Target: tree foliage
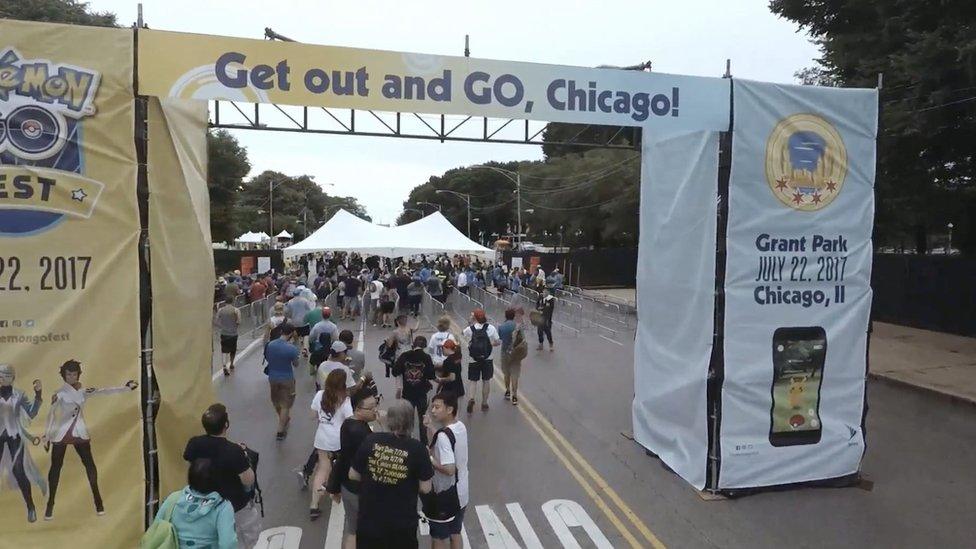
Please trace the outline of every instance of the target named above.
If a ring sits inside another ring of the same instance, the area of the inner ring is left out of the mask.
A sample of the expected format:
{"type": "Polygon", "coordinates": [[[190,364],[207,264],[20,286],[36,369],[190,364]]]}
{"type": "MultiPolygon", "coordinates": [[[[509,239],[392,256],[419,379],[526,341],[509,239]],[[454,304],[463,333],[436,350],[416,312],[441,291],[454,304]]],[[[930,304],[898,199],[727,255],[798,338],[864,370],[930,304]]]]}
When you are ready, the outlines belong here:
{"type": "Polygon", "coordinates": [[[116,14],[109,12],[93,12],[87,2],[78,2],[74,0],[0,0],[0,18],[4,18],[34,21],[108,27],[117,26],[116,14]]]}
{"type": "Polygon", "coordinates": [[[235,221],[239,231],[261,231],[278,233],[285,229],[300,239],[310,234],[326,222],[340,209],[345,209],[351,213],[369,221],[364,209],[354,198],[331,196],[325,193],[320,185],[310,175],[290,176],[272,171],[265,171],[244,183],[237,197],[235,221]],[[269,225],[273,211],[273,228],[269,225]]]}
{"type": "MultiPolygon", "coordinates": [[[[627,246],[637,244],[637,216],[640,163],[638,153],[630,150],[591,149],[581,154],[568,154],[537,162],[488,163],[490,166],[517,173],[521,176],[521,203],[524,240],[551,246],[562,244],[568,246],[627,246]]],[[[462,232],[466,231],[467,215],[465,199],[446,193],[437,194],[436,190],[448,190],[471,195],[472,239],[490,244],[495,238],[509,236],[517,232],[517,200],[513,178],[488,168],[466,167],[451,170],[440,176],[431,177],[427,182],[413,189],[403,207],[430,211],[430,206],[418,206],[417,202],[440,203],[442,213],[462,232]]],[[[399,225],[420,218],[417,212],[405,211],[398,220],[399,225]]]]}
{"type": "Polygon", "coordinates": [[[822,49],[819,65],[797,74],[812,84],[834,83],[850,87],[876,87],[879,72],[884,74],[878,149],[876,243],[894,245],[908,243],[924,250],[933,233],[944,237],[947,223],[952,222],[961,237],[954,241],[976,252],[976,190],[973,185],[976,166],[973,144],[976,140],[976,4],[970,0],[771,0],[771,11],[800,25],[822,49]]]}
{"type": "Polygon", "coordinates": [[[213,241],[232,241],[238,234],[235,222],[235,210],[237,193],[243,190],[244,179],[252,168],[246,151],[230,133],[223,130],[208,133],[208,185],[210,201],[210,214],[211,232],[213,241]]]}

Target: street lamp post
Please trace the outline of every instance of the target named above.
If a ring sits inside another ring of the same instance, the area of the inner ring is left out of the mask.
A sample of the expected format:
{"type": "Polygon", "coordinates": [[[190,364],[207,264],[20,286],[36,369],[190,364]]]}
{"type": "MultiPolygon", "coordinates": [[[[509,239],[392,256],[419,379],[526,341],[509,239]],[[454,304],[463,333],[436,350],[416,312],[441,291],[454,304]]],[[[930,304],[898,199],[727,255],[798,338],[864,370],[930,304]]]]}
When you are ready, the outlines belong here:
{"type": "Polygon", "coordinates": [[[423,205],[427,205],[436,207],[438,212],[442,211],[441,210],[441,206],[440,204],[424,201],[418,201],[414,203],[419,206],[423,205]]]}
{"type": "Polygon", "coordinates": [[[475,165],[470,168],[480,168],[492,170],[502,174],[508,179],[516,184],[517,220],[517,228],[516,232],[518,236],[518,241],[521,245],[522,223],[521,216],[522,212],[521,205],[521,194],[520,190],[521,186],[520,177],[520,173],[492,166],[484,165],[475,165]]]}
{"type": "Polygon", "coordinates": [[[470,195],[450,190],[440,189],[442,190],[436,190],[434,194],[447,193],[452,194],[457,196],[465,200],[467,209],[467,235],[469,239],[471,236],[471,214],[470,195]]]}

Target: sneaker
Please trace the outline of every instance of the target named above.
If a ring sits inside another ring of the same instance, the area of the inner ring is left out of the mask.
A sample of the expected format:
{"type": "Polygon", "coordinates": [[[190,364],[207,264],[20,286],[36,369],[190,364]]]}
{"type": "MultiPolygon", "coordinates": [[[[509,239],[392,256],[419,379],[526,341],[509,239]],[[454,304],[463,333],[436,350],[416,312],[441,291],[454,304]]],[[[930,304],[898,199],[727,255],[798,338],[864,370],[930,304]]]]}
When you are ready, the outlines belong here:
{"type": "Polygon", "coordinates": [[[284,440],[285,436],[285,432],[281,431],[280,431],[276,433],[276,440],[280,441],[284,440]]]}
{"type": "Polygon", "coordinates": [[[511,392],[510,391],[506,391],[504,394],[504,400],[510,400],[511,396],[511,392]]]}
{"type": "Polygon", "coordinates": [[[309,513],[310,520],[313,521],[317,520],[322,515],[322,511],[320,509],[316,508],[310,508],[309,513]]]}
{"type": "Polygon", "coordinates": [[[305,473],[302,467],[299,467],[293,471],[298,475],[300,488],[302,490],[308,489],[309,477],[305,473]]]}
{"type": "Polygon", "coordinates": [[[513,396],[511,399],[511,402],[512,404],[517,406],[518,404],[518,400],[517,396],[513,396]]]}
{"type": "Polygon", "coordinates": [[[473,413],[475,404],[475,400],[473,399],[469,399],[467,406],[467,413],[469,414],[473,413]]]}
{"type": "Polygon", "coordinates": [[[224,367],[223,370],[223,375],[225,376],[229,376],[230,374],[230,370],[229,372],[228,368],[224,367]]]}
{"type": "Polygon", "coordinates": [[[36,521],[37,517],[36,516],[36,510],[33,508],[29,508],[27,511],[27,519],[29,523],[37,522],[36,521]]]}
{"type": "Polygon", "coordinates": [[[550,349],[549,347],[550,352],[554,352],[554,346],[550,345],[550,349]]]}
{"type": "Polygon", "coordinates": [[[489,406],[487,403],[483,403],[481,406],[481,410],[484,411],[485,411],[489,410],[489,406]]]}

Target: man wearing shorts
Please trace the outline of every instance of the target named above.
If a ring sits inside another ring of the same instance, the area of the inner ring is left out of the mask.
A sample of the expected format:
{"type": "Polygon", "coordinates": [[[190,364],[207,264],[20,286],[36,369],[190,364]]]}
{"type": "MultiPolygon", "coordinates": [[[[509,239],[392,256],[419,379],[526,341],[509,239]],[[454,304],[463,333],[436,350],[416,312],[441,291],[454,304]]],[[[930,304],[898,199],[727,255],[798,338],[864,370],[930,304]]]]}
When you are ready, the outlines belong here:
{"type": "Polygon", "coordinates": [[[270,390],[270,395],[273,406],[278,417],[278,428],[276,436],[277,440],[283,440],[286,436],[290,415],[290,410],[294,404],[296,388],[294,370],[298,365],[300,354],[298,348],[289,341],[295,329],[287,323],[282,325],[280,337],[268,344],[265,353],[270,390]]]}
{"type": "Polygon", "coordinates": [[[226,377],[235,368],[234,361],[236,357],[238,336],[238,331],[240,323],[240,314],[236,307],[230,302],[226,302],[218,310],[216,315],[215,322],[220,338],[221,350],[223,357],[223,373],[226,377]]]}
{"type": "Polygon", "coordinates": [[[469,326],[462,332],[469,342],[468,350],[470,359],[468,374],[469,390],[468,388],[469,400],[467,406],[467,412],[472,414],[475,404],[475,397],[478,393],[478,382],[482,385],[481,393],[482,399],[481,409],[485,411],[489,409],[487,401],[490,391],[490,384],[494,374],[493,360],[494,348],[502,344],[496,327],[487,322],[485,311],[479,308],[472,312],[469,326]]]}
{"type": "Polygon", "coordinates": [[[459,509],[450,520],[442,521],[429,520],[429,528],[433,549],[462,548],[461,534],[465,512],[469,499],[468,438],[465,425],[457,419],[458,407],[458,396],[447,391],[433,396],[430,411],[430,424],[426,427],[433,442],[429,449],[435,474],[432,480],[432,488],[435,493],[440,493],[456,485],[459,509]]]}
{"type": "Polygon", "coordinates": [[[285,305],[288,320],[295,329],[298,337],[298,344],[300,349],[305,349],[305,339],[310,333],[311,327],[305,317],[316,307],[314,301],[309,299],[300,291],[290,300],[285,305]]]}

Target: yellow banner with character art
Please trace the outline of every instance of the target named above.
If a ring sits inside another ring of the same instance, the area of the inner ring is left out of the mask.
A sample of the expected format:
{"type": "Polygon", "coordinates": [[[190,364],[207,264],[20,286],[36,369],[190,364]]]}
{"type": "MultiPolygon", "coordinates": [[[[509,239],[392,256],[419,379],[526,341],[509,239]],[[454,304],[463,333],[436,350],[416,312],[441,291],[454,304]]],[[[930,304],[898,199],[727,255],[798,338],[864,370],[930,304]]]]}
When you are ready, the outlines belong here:
{"type": "Polygon", "coordinates": [[[136,192],[137,164],[134,139],[133,38],[131,30],[93,28],[0,20],[0,547],[134,547],[143,528],[145,490],[141,427],[138,240],[140,228],[136,192]]]}

